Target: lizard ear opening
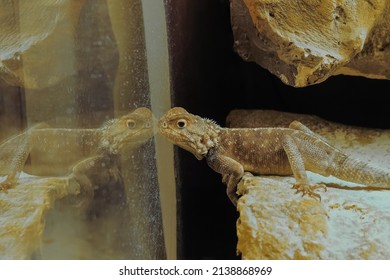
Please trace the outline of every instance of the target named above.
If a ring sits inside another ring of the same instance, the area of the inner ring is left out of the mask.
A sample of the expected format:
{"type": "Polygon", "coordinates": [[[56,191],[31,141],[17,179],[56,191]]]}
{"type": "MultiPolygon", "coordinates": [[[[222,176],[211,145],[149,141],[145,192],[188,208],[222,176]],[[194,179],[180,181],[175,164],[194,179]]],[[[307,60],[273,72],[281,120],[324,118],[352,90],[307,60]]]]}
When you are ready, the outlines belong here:
{"type": "Polygon", "coordinates": [[[181,119],[177,121],[177,127],[181,129],[185,128],[187,125],[187,121],[185,119],[181,119]]]}

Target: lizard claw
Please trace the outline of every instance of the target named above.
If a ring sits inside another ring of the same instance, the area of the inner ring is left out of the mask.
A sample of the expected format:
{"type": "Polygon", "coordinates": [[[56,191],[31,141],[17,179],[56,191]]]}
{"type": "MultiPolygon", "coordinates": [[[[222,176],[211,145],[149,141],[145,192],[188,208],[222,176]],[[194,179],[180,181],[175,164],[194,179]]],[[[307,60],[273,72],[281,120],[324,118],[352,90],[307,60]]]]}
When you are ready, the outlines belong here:
{"type": "Polygon", "coordinates": [[[7,180],[1,183],[0,184],[0,192],[3,192],[1,191],[8,192],[6,191],[14,186],[15,182],[11,181],[7,181],[7,180]]]}
{"type": "Polygon", "coordinates": [[[323,188],[325,191],[326,193],[327,189],[325,184],[306,185],[308,184],[294,184],[292,188],[296,190],[295,194],[302,193],[302,197],[306,195],[311,196],[309,197],[317,198],[320,202],[321,200],[321,196],[313,191],[320,188],[323,188]]]}
{"type": "Polygon", "coordinates": [[[114,182],[118,182],[120,181],[122,177],[120,172],[118,168],[114,167],[116,168],[111,168],[108,170],[110,178],[112,178],[114,182]]]}

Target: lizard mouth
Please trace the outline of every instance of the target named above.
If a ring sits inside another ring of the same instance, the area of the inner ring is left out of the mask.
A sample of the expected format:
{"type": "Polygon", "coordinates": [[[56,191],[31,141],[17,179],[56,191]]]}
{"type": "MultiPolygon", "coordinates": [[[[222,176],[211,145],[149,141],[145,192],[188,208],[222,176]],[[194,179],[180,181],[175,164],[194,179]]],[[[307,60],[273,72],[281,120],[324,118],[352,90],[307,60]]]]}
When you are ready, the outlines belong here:
{"type": "Polygon", "coordinates": [[[163,122],[159,124],[160,129],[159,130],[161,134],[167,138],[170,142],[186,150],[191,153],[199,160],[203,159],[204,157],[203,153],[202,152],[196,143],[195,139],[191,138],[186,135],[174,130],[170,129],[169,129],[168,125],[164,122],[163,122]]]}
{"type": "Polygon", "coordinates": [[[119,133],[115,135],[114,134],[113,141],[111,144],[115,149],[120,150],[126,147],[127,148],[137,147],[141,145],[147,141],[152,137],[153,137],[153,130],[149,128],[144,128],[134,132],[135,131],[130,132],[130,131],[124,135],[123,135],[119,133]]]}
{"type": "Polygon", "coordinates": [[[174,143],[178,146],[186,150],[194,155],[198,160],[202,160],[204,157],[204,155],[202,155],[200,150],[198,149],[194,143],[189,143],[185,141],[181,142],[174,143]]]}

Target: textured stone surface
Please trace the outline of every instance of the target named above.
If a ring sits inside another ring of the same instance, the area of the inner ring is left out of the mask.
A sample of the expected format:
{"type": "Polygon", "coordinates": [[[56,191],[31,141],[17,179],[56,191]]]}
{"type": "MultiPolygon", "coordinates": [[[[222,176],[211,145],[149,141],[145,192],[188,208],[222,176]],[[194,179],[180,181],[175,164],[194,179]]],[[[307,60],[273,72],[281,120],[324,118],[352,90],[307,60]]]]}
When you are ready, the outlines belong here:
{"type": "MultiPolygon", "coordinates": [[[[308,172],[310,182],[325,182],[328,187],[327,192],[317,191],[321,196],[321,201],[295,194],[291,188],[294,178],[290,177],[264,176],[254,176],[247,172],[239,185],[239,192],[243,195],[239,201],[238,206],[240,217],[237,223],[238,244],[237,249],[241,254],[243,259],[390,259],[390,206],[388,202],[390,198],[390,191],[386,190],[362,189],[362,186],[330,177],[324,177],[308,172]]],[[[229,114],[227,121],[230,127],[286,126],[293,120],[298,119],[320,135],[326,138],[335,146],[356,157],[386,166],[390,165],[389,153],[390,132],[386,130],[368,129],[347,126],[325,121],[317,117],[263,110],[236,110],[229,114]]]]}
{"type": "MultiPolygon", "coordinates": [[[[238,244],[237,249],[242,255],[242,259],[390,259],[390,207],[388,202],[390,198],[390,191],[357,191],[329,187],[326,193],[320,192],[322,198],[321,202],[312,198],[302,197],[290,189],[293,179],[289,178],[282,179],[275,177],[266,178],[254,177],[247,173],[239,185],[239,192],[245,195],[239,200],[238,207],[240,217],[237,223],[238,244]]],[[[322,181],[314,175],[310,177],[312,181],[322,181]]]]}
{"type": "Polygon", "coordinates": [[[355,1],[313,0],[296,1],[280,0],[231,0],[232,27],[235,39],[235,49],[244,60],[254,61],[280,78],[284,83],[297,87],[301,87],[322,82],[332,75],[343,74],[364,76],[369,78],[390,79],[390,2],[381,0],[366,1],[362,0],[355,1]]]}
{"type": "MultiPolygon", "coordinates": [[[[6,192],[0,192],[0,259],[30,259],[34,253],[41,247],[45,223],[45,217],[49,209],[53,207],[56,200],[69,195],[77,195],[80,191],[78,184],[69,184],[68,180],[64,178],[34,178],[26,177],[19,180],[20,184],[6,192]]],[[[2,176],[0,180],[3,181],[2,176]]]]}

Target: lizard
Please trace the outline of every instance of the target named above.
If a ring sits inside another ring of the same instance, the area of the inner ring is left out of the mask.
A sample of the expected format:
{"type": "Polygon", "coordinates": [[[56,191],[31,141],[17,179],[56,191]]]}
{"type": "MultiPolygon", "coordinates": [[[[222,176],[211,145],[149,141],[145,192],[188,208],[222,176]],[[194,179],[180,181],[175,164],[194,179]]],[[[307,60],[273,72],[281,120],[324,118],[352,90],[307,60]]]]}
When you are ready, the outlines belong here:
{"type": "Polygon", "coordinates": [[[84,129],[52,128],[45,124],[38,124],[17,135],[12,137],[0,144],[0,176],[7,176],[5,180],[0,183],[0,191],[6,191],[16,185],[19,176],[22,171],[28,174],[42,176],[69,176],[77,181],[90,196],[94,186],[102,185],[112,180],[119,180],[120,176],[117,167],[118,155],[128,148],[135,147],[145,142],[154,135],[153,123],[154,119],[152,112],[148,108],[140,107],[126,115],[106,121],[101,127],[84,129]],[[27,162],[31,154],[30,164],[27,162]]]}
{"type": "Polygon", "coordinates": [[[227,185],[227,194],[233,204],[237,205],[238,198],[237,191],[237,185],[246,171],[261,175],[295,176],[295,182],[292,187],[296,192],[321,200],[321,196],[314,191],[320,188],[326,189],[326,185],[321,183],[315,184],[310,184],[306,170],[326,177],[331,175],[339,179],[378,188],[390,189],[390,169],[381,168],[371,163],[354,158],[331,145],[324,139],[298,121],[293,121],[288,128],[227,128],[219,126],[215,121],[192,114],[180,107],[173,107],[159,121],[158,127],[161,134],[174,144],[190,152],[199,160],[206,159],[207,163],[213,170],[222,175],[222,182],[227,185]]]}

